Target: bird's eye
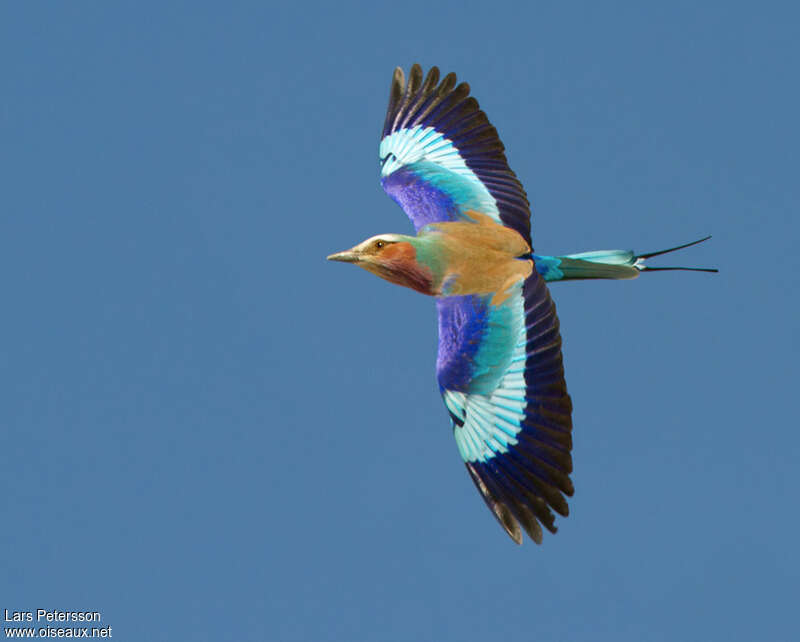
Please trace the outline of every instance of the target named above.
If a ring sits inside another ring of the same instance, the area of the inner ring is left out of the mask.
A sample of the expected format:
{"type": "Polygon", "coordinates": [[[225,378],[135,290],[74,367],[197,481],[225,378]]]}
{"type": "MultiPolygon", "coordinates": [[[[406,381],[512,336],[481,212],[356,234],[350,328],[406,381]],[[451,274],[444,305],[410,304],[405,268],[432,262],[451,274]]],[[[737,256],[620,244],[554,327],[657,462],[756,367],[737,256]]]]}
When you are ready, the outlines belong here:
{"type": "Polygon", "coordinates": [[[379,240],[380,241],[376,241],[375,245],[376,249],[381,249],[383,248],[385,244],[384,242],[379,240]]]}

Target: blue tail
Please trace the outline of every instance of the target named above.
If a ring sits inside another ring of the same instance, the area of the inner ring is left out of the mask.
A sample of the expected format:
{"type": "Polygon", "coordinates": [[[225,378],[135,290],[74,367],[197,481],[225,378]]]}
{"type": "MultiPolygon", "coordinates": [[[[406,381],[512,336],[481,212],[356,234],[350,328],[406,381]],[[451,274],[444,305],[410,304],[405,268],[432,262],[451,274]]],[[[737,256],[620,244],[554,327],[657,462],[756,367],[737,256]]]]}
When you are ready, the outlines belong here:
{"type": "Polygon", "coordinates": [[[668,267],[650,267],[645,265],[645,260],[657,256],[675,251],[701,243],[712,237],[708,236],[698,240],[664,250],[637,255],[631,250],[601,250],[558,256],[546,256],[532,255],[538,272],[547,281],[591,279],[630,279],[638,277],[641,272],[650,271],[667,271],[680,270],[718,273],[718,269],[708,268],[668,267]]]}

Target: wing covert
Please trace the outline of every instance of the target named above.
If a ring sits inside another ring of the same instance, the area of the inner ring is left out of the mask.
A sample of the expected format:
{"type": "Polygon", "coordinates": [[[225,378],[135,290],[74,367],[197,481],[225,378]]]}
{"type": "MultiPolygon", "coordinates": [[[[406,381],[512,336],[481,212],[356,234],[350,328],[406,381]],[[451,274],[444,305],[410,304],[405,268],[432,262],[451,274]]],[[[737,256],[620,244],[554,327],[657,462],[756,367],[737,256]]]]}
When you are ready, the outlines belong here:
{"type": "Polygon", "coordinates": [[[499,222],[515,230],[530,244],[530,206],[522,185],[508,165],[502,142],[475,98],[470,96],[470,86],[466,83],[457,84],[455,73],[449,73],[439,83],[439,69],[432,66],[424,80],[421,67],[416,64],[411,67],[407,83],[401,67],[395,70],[390,91],[389,103],[380,146],[381,180],[384,189],[405,211],[417,230],[429,223],[459,220],[465,211],[473,210],[487,214],[499,222]]]}

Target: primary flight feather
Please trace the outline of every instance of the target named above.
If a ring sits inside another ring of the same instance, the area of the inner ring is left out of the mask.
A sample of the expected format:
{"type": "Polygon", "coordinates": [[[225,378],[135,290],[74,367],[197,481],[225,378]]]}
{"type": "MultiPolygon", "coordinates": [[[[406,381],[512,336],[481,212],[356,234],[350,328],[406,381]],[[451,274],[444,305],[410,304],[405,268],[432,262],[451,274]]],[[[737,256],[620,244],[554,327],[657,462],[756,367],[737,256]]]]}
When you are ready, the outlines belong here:
{"type": "Polygon", "coordinates": [[[383,188],[411,219],[417,235],[381,234],[327,258],[355,264],[387,280],[436,297],[439,333],[436,379],[450,417],[457,448],[475,485],[493,514],[512,539],[521,544],[523,528],[536,543],[542,542],[542,526],[555,533],[555,514],[568,515],[566,496],[573,495],[571,450],[572,404],[565,383],[558,318],[545,281],[635,277],[644,270],[689,268],[648,268],[643,260],[705,240],[650,254],[616,250],[588,252],[558,257],[533,254],[530,233],[530,207],[523,187],[507,163],[502,142],[465,83],[457,84],[455,73],[440,79],[436,66],[424,78],[420,65],[413,65],[407,80],[401,68],[395,69],[379,153],[383,188]]]}

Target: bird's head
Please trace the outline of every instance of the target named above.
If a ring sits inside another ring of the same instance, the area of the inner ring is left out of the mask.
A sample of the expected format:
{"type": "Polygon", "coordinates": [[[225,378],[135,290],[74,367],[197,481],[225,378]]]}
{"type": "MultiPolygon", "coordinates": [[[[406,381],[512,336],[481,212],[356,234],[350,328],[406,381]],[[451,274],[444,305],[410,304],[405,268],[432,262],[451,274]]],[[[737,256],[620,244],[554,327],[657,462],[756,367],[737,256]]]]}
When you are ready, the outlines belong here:
{"type": "Polygon", "coordinates": [[[429,267],[419,262],[417,255],[416,238],[397,234],[382,234],[370,238],[348,250],[329,255],[328,260],[352,263],[390,282],[410,288],[426,294],[432,294],[431,289],[433,274],[429,267]]]}

